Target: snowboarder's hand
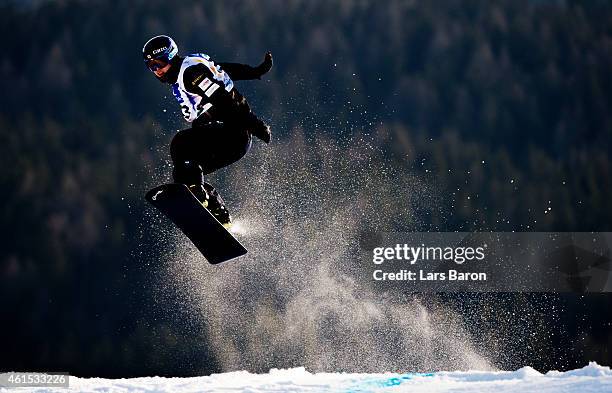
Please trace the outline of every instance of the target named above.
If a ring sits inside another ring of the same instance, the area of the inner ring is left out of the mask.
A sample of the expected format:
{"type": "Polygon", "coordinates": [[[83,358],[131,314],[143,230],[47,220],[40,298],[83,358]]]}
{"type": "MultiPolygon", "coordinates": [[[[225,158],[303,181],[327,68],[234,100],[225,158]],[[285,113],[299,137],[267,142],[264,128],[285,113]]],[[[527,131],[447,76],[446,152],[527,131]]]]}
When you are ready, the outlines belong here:
{"type": "Polygon", "coordinates": [[[250,133],[264,142],[264,143],[269,144],[271,140],[271,132],[270,128],[265,122],[261,121],[259,121],[250,131],[250,133]]]}
{"type": "Polygon", "coordinates": [[[259,72],[259,79],[263,75],[270,71],[273,65],[273,58],[271,52],[267,52],[265,55],[264,60],[257,68],[259,72]]]}

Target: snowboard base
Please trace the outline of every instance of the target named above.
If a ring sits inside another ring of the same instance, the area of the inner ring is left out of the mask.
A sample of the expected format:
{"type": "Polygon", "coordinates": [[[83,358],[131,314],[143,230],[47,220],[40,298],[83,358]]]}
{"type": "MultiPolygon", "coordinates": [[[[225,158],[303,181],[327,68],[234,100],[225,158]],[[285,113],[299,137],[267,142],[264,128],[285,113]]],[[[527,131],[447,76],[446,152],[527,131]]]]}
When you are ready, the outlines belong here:
{"type": "Polygon", "coordinates": [[[157,187],[147,192],[145,198],[168,218],[186,235],[211,264],[218,264],[246,254],[247,250],[199,201],[185,184],[169,183],[157,187]]]}

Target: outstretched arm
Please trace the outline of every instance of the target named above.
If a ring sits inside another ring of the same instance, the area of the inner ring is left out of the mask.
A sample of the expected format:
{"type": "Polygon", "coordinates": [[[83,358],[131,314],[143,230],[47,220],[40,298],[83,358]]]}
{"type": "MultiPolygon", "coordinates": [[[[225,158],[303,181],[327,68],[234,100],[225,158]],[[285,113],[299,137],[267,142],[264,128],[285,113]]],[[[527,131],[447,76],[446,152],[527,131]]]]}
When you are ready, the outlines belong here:
{"type": "Polygon", "coordinates": [[[272,54],[268,51],[265,55],[264,61],[256,67],[253,67],[245,64],[235,63],[219,63],[221,69],[227,73],[233,81],[242,80],[246,80],[261,79],[261,76],[269,71],[273,65],[272,54]]]}

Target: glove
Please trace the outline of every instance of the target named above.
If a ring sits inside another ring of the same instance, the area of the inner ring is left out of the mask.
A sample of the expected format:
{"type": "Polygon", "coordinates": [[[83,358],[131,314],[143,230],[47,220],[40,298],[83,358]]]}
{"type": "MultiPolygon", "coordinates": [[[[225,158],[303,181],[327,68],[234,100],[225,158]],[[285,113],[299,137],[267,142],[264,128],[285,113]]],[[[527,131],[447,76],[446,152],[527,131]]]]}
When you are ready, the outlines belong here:
{"type": "Polygon", "coordinates": [[[251,134],[255,136],[264,142],[264,143],[269,144],[271,140],[271,131],[269,126],[262,121],[258,121],[260,123],[251,130],[251,134]]]}
{"type": "Polygon", "coordinates": [[[257,68],[259,75],[258,79],[261,79],[261,76],[269,72],[273,65],[273,58],[271,52],[267,52],[265,55],[264,60],[257,68]]]}

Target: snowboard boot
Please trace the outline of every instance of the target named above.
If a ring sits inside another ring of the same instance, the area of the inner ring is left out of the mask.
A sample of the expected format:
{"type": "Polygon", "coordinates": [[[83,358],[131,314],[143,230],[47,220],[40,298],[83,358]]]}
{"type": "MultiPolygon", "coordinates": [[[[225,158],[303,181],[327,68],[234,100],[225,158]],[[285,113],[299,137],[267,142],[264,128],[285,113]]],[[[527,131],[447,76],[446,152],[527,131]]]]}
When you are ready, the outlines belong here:
{"type": "Polygon", "coordinates": [[[209,204],[209,195],[201,184],[196,184],[194,185],[189,185],[188,187],[192,193],[198,200],[203,206],[205,208],[207,208],[209,204]]]}
{"type": "Polygon", "coordinates": [[[203,188],[208,196],[208,201],[207,208],[220,223],[227,229],[231,228],[232,222],[231,216],[225,206],[223,201],[221,197],[213,186],[208,183],[204,182],[203,188]]]}

